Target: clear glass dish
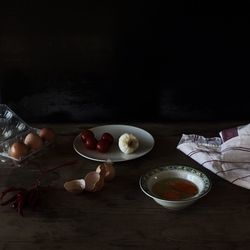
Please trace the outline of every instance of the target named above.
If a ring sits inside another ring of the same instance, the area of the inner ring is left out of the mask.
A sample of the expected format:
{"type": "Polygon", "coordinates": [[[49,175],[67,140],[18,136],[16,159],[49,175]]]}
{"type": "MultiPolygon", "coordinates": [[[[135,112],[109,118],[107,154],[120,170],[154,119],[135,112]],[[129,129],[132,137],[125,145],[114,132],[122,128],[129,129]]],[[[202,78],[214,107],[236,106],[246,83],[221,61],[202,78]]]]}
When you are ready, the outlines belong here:
{"type": "Polygon", "coordinates": [[[9,155],[9,151],[12,145],[16,142],[24,142],[25,137],[31,132],[39,135],[40,129],[36,128],[30,126],[25,122],[14,112],[5,104],[0,104],[0,164],[7,164],[12,165],[19,166],[24,163],[27,159],[31,159],[35,155],[36,155],[40,152],[44,151],[51,143],[42,141],[42,147],[37,150],[32,149],[28,148],[28,153],[24,156],[18,159],[14,158],[9,155]]]}
{"type": "Polygon", "coordinates": [[[4,104],[0,104],[0,142],[2,142],[6,140],[14,137],[30,129],[30,126],[27,124],[11,110],[8,106],[4,104]]]}

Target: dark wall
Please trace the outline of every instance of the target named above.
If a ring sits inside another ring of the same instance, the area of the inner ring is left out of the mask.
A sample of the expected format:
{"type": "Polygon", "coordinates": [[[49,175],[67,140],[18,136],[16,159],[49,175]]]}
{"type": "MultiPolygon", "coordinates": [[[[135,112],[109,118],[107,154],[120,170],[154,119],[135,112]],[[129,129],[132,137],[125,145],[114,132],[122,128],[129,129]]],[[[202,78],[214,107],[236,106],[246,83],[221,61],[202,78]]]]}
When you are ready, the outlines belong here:
{"type": "Polygon", "coordinates": [[[131,3],[118,3],[111,1],[93,1],[83,1],[79,6],[70,2],[60,3],[40,1],[30,1],[2,6],[0,20],[0,94],[1,102],[7,104],[26,121],[104,121],[148,121],[248,119],[250,99],[243,86],[249,82],[249,19],[245,16],[204,16],[196,15],[202,7],[199,2],[185,2],[164,6],[156,2],[147,4],[143,1],[135,1],[131,3]]]}

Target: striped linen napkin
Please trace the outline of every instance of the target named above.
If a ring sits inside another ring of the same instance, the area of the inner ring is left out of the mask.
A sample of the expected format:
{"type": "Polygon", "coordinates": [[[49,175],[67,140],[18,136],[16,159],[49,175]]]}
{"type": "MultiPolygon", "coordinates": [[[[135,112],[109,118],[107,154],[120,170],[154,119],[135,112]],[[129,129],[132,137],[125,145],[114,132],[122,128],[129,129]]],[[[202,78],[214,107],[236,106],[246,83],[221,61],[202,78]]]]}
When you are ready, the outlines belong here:
{"type": "Polygon", "coordinates": [[[203,166],[222,178],[236,185],[240,186],[244,188],[250,189],[250,124],[246,125],[233,128],[226,129],[220,132],[219,133],[220,137],[206,138],[200,135],[196,135],[192,134],[188,135],[187,134],[183,134],[177,146],[177,150],[178,149],[191,158],[203,166]]]}

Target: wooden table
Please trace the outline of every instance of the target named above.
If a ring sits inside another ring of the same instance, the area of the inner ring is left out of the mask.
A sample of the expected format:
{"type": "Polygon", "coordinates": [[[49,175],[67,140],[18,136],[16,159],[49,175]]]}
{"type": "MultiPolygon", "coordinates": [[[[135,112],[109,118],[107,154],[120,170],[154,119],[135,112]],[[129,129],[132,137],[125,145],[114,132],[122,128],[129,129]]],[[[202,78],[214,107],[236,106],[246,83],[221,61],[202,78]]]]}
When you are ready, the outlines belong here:
{"type": "Polygon", "coordinates": [[[239,122],[215,123],[195,123],[136,124],[131,124],[147,130],[154,136],[156,142],[152,151],[143,157],[126,162],[115,163],[117,174],[115,179],[106,185],[102,191],[94,193],[85,192],[79,196],[67,192],[63,187],[63,183],[69,179],[80,178],[90,171],[95,169],[98,163],[81,157],[73,150],[72,143],[74,138],[83,129],[101,124],[35,124],[36,127],[50,126],[54,128],[58,135],[55,147],[21,167],[15,168],[2,164],[0,168],[0,190],[12,185],[28,187],[41,174],[40,169],[44,170],[69,161],[76,160],[77,164],[59,169],[45,176],[42,184],[46,187],[42,191],[40,204],[36,210],[24,209],[24,217],[18,215],[15,210],[7,206],[0,207],[0,249],[23,249],[27,250],[42,249],[158,249],[250,249],[250,191],[231,184],[208,171],[176,149],[177,144],[182,133],[194,133],[206,136],[217,136],[221,129],[243,124],[239,122]],[[170,212],[146,197],[139,187],[138,181],[140,176],[150,169],[171,164],[186,164],[201,169],[209,175],[213,183],[210,193],[188,208],[178,212],[170,212]]]}

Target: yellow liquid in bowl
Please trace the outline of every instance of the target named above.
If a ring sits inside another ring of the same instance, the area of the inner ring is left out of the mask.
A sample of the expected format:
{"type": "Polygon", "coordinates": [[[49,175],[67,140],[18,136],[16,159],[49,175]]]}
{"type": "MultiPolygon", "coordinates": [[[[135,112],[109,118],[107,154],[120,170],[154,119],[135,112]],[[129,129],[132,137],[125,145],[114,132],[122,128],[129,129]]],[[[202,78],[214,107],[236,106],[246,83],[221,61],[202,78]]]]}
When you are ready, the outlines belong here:
{"type": "Polygon", "coordinates": [[[157,182],[152,186],[152,192],[156,195],[162,199],[170,200],[175,201],[186,199],[196,195],[198,192],[198,188],[195,184],[190,181],[184,179],[178,178],[170,178],[168,179],[164,179],[157,182]]]}

